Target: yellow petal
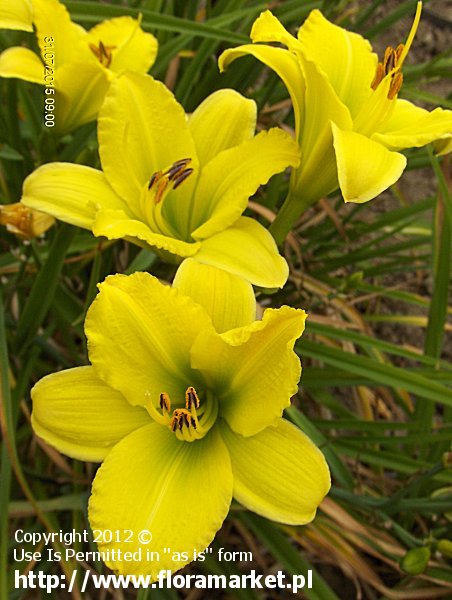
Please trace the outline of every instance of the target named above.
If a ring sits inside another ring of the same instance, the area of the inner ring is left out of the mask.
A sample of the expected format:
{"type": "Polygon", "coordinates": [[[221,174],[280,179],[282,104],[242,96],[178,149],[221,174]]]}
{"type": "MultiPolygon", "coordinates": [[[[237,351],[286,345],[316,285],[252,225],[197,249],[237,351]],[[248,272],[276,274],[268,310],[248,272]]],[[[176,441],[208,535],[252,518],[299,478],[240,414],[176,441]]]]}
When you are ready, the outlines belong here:
{"type": "Polygon", "coordinates": [[[127,214],[122,210],[116,210],[100,209],[96,214],[92,227],[94,235],[99,236],[104,236],[110,239],[119,239],[124,238],[141,246],[146,246],[167,252],[174,257],[187,257],[196,254],[201,245],[200,243],[190,243],[153,232],[147,224],[132,217],[127,214]]]}
{"type": "Polygon", "coordinates": [[[194,340],[202,329],[213,330],[211,322],[204,310],[188,297],[180,294],[177,290],[164,285],[147,273],[136,273],[130,276],[110,276],[99,286],[100,292],[88,311],[85,323],[85,330],[88,340],[88,351],[90,359],[100,377],[114,388],[121,392],[132,405],[142,405],[152,402],[157,406],[161,392],[169,393],[174,403],[182,399],[188,386],[198,387],[199,377],[191,368],[189,351],[194,340]]]}
{"type": "Polygon", "coordinates": [[[115,72],[122,72],[126,70],[136,72],[146,73],[155,61],[158,46],[157,41],[152,34],[144,32],[140,26],[140,20],[127,16],[123,16],[102,22],[91,29],[86,36],[86,43],[98,46],[100,41],[111,53],[111,63],[107,67],[115,72]]]}
{"type": "Polygon", "coordinates": [[[299,162],[299,149],[295,141],[285,132],[277,128],[269,129],[235,147],[225,150],[212,159],[202,170],[195,194],[195,201],[191,223],[193,228],[192,237],[197,240],[207,238],[233,224],[240,216],[247,206],[248,200],[257,190],[259,186],[265,184],[273,175],[282,171],[289,166],[297,166],[299,162]]]}
{"type": "Polygon", "coordinates": [[[316,64],[317,68],[324,73],[340,99],[349,109],[353,118],[359,111],[364,102],[372,93],[371,86],[378,60],[377,54],[373,53],[370,43],[360,35],[342,28],[328,21],[319,10],[313,10],[300,29],[298,35],[304,57],[316,64]]]}
{"type": "Polygon", "coordinates": [[[209,545],[228,512],[232,496],[232,476],[229,456],[223,441],[217,431],[213,431],[201,440],[192,443],[180,442],[169,429],[154,423],[133,433],[118,444],[109,454],[96,474],[89,505],[89,519],[92,530],[132,532],[129,542],[99,543],[99,551],[110,552],[111,559],[105,561],[111,569],[123,574],[150,574],[154,580],[161,569],[175,571],[195,559],[194,552],[202,552],[209,545]],[[128,561],[113,554],[111,550],[136,553],[133,560],[128,561]],[[152,542],[140,544],[138,534],[144,530],[152,533],[152,542]],[[151,560],[146,557],[146,551],[155,552],[151,560]],[[165,552],[165,548],[170,548],[170,552],[165,552]]]}
{"type": "Polygon", "coordinates": [[[341,190],[345,201],[362,203],[374,198],[397,181],[400,177],[406,165],[406,158],[401,154],[387,150],[383,145],[355,132],[342,131],[332,123],[334,138],[334,145],[337,161],[338,177],[341,190]]]}
{"type": "MultiPolygon", "coordinates": [[[[156,81],[150,76],[128,73],[116,78],[111,85],[99,116],[98,131],[102,167],[110,183],[119,195],[131,202],[138,202],[144,185],[156,171],[166,168],[179,159],[192,158],[192,168],[198,168],[194,143],[189,132],[184,111],[172,94],[162,83],[156,81]]],[[[173,200],[177,202],[181,193],[190,199],[196,176],[191,176],[173,194],[173,200]]]]}
{"type": "Polygon", "coordinates": [[[436,155],[438,156],[445,155],[452,152],[452,135],[446,136],[441,139],[438,139],[433,142],[433,147],[436,155]]]}
{"type": "Polygon", "coordinates": [[[255,285],[263,287],[282,287],[288,278],[288,267],[284,258],[279,255],[277,246],[271,234],[258,222],[248,217],[240,217],[232,226],[202,241],[202,245],[195,257],[199,262],[207,264],[226,270],[246,280],[255,285]]]}
{"type": "Polygon", "coordinates": [[[33,27],[32,23],[33,17],[33,10],[30,0],[0,0],[0,29],[11,29],[27,31],[33,31],[33,27]]]}
{"type": "Polygon", "coordinates": [[[306,204],[317,200],[338,188],[336,162],[330,123],[332,119],[342,129],[347,130],[352,128],[353,124],[348,109],[341,101],[326,77],[313,62],[304,59],[303,68],[306,79],[306,99],[304,121],[300,144],[301,148],[301,164],[297,172],[294,176],[296,195],[300,195],[304,200],[306,204]]]}
{"type": "Polygon", "coordinates": [[[62,452],[74,458],[87,461],[102,461],[115,444],[134,430],[150,423],[149,413],[141,407],[132,407],[121,394],[110,387],[97,377],[92,367],[78,367],[48,375],[42,379],[32,388],[31,395],[33,402],[32,425],[37,435],[62,452]]]}
{"type": "Polygon", "coordinates": [[[296,393],[301,371],[300,361],[293,350],[295,341],[303,333],[306,313],[302,310],[284,306],[278,309],[267,309],[262,320],[240,328],[218,335],[212,332],[201,332],[192,349],[192,366],[210,375],[220,400],[220,416],[225,419],[234,431],[243,435],[250,436],[275,423],[282,413],[290,404],[290,397],[296,393]]]}
{"type": "Polygon", "coordinates": [[[244,45],[237,48],[225,50],[219,58],[219,66],[221,73],[236,59],[247,55],[251,55],[273,70],[281,78],[289,93],[291,98],[294,110],[296,127],[296,138],[299,139],[299,135],[302,128],[304,116],[305,84],[300,64],[296,57],[289,51],[285,49],[262,45],[244,45]]]}
{"type": "Polygon", "coordinates": [[[58,0],[33,0],[34,16],[34,21],[37,31],[37,37],[42,56],[46,51],[46,47],[50,44],[55,44],[55,66],[58,67],[67,62],[76,62],[79,58],[79,42],[87,35],[82,27],[72,22],[69,14],[65,6],[58,0]],[[53,43],[47,38],[54,38],[53,43]]]}
{"type": "Polygon", "coordinates": [[[409,101],[398,99],[393,114],[384,127],[372,136],[372,139],[381,143],[391,150],[397,150],[412,147],[420,147],[437,140],[450,140],[452,137],[452,111],[438,108],[430,112],[422,108],[416,106],[409,101]]]}
{"type": "Polygon", "coordinates": [[[278,19],[268,10],[262,12],[253,24],[252,30],[250,36],[253,42],[277,42],[285,45],[293,51],[297,51],[299,47],[299,44],[296,38],[289,33],[278,19]]]}
{"type": "Polygon", "coordinates": [[[187,259],[180,265],[173,282],[173,286],[205,308],[212,321],[217,332],[221,333],[230,329],[250,324],[256,319],[256,305],[254,293],[252,287],[248,282],[221,269],[202,264],[192,259],[187,259]]]}
{"type": "Polygon", "coordinates": [[[43,64],[37,55],[27,48],[21,47],[11,47],[0,54],[0,77],[17,78],[35,83],[44,84],[44,68],[43,64]]]}
{"type": "Polygon", "coordinates": [[[55,105],[55,122],[56,130],[61,134],[67,133],[79,126],[96,119],[110,84],[110,81],[105,71],[95,63],[87,63],[74,62],[65,64],[57,70],[55,81],[56,96],[55,105]]]}
{"type": "Polygon", "coordinates": [[[38,168],[25,179],[23,189],[22,203],[27,206],[51,215],[65,222],[87,229],[91,229],[96,210],[100,206],[116,208],[124,206],[122,202],[110,187],[101,171],[85,166],[67,163],[49,163],[38,168]]]}
{"type": "Polygon", "coordinates": [[[281,418],[274,427],[269,427],[251,437],[245,437],[235,433],[226,425],[222,429],[222,435],[230,454],[234,481],[234,497],[248,509],[274,521],[294,525],[301,525],[309,522],[315,517],[316,509],[330,488],[330,479],[328,466],[323,455],[310,439],[296,427],[281,418]]]}
{"type": "Polygon", "coordinates": [[[246,98],[232,89],[223,89],[210,94],[198,107],[189,118],[189,128],[195,142],[198,157],[201,165],[204,165],[223,150],[236,146],[253,137],[255,131],[257,111],[256,103],[252,100],[246,98]]]}

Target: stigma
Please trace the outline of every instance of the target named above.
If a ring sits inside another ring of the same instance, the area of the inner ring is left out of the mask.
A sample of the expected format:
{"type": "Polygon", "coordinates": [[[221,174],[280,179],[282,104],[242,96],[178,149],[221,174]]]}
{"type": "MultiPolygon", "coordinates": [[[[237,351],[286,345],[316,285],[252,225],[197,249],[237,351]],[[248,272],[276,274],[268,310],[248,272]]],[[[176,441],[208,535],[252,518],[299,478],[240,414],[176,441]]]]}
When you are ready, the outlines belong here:
{"type": "Polygon", "coordinates": [[[422,2],[418,2],[415,17],[406,42],[405,44],[401,43],[395,49],[391,46],[387,47],[382,61],[378,62],[374,78],[371,84],[371,89],[376,90],[382,81],[389,76],[390,80],[387,96],[390,100],[394,99],[400,91],[403,81],[402,67],[405,59],[410,49],[418,27],[422,10],[422,2]]]}
{"type": "Polygon", "coordinates": [[[194,386],[190,386],[186,389],[185,396],[185,407],[178,407],[171,411],[171,400],[169,394],[162,392],[159,398],[160,411],[150,402],[146,402],[146,408],[153,419],[160,424],[164,425],[170,429],[176,436],[181,441],[193,442],[202,438],[207,434],[215,422],[218,414],[218,408],[217,401],[207,392],[205,401],[202,405],[194,386]]]}

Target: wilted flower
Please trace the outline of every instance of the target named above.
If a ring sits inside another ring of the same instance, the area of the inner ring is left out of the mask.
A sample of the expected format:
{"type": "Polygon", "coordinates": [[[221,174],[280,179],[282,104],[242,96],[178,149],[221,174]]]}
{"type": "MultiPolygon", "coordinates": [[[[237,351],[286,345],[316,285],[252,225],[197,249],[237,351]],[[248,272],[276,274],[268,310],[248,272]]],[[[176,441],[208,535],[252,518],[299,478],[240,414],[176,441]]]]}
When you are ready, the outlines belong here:
{"type": "Polygon", "coordinates": [[[6,205],[0,205],[0,225],[6,226],[7,230],[21,238],[30,239],[39,236],[52,226],[56,220],[53,217],[39,211],[28,208],[19,202],[6,205]]]}

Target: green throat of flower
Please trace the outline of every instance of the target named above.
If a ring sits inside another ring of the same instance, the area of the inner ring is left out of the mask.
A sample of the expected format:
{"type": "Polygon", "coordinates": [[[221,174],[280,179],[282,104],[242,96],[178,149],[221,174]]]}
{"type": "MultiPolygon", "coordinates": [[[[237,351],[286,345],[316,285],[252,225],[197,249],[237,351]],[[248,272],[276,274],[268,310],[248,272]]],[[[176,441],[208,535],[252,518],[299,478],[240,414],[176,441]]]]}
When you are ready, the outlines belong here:
{"type": "Polygon", "coordinates": [[[383,61],[378,63],[375,75],[371,85],[372,90],[376,90],[382,81],[388,76],[390,76],[390,82],[387,97],[391,100],[395,98],[400,90],[403,82],[402,66],[412,44],[419,24],[422,8],[422,2],[418,2],[416,12],[412,26],[405,44],[401,43],[395,49],[389,45],[385,51],[383,61]]]}
{"type": "Polygon", "coordinates": [[[111,64],[112,60],[112,51],[117,47],[113,45],[109,46],[104,45],[100,39],[97,46],[90,42],[89,47],[100,63],[102,65],[107,68],[109,68],[111,64]]]}
{"type": "Polygon", "coordinates": [[[205,402],[201,403],[194,387],[189,386],[185,393],[185,408],[175,408],[171,413],[171,402],[169,394],[162,392],[159,399],[160,411],[151,403],[147,403],[146,407],[151,417],[158,423],[168,427],[176,436],[181,441],[193,442],[204,437],[215,423],[218,415],[218,404],[213,395],[207,392],[205,402]]]}
{"type": "Polygon", "coordinates": [[[179,237],[165,217],[163,213],[163,208],[167,197],[170,192],[176,189],[193,173],[194,169],[189,167],[192,160],[191,158],[183,158],[178,160],[163,170],[159,170],[153,173],[148,182],[143,189],[141,196],[140,204],[141,212],[145,220],[154,232],[171,237],[179,237]]]}

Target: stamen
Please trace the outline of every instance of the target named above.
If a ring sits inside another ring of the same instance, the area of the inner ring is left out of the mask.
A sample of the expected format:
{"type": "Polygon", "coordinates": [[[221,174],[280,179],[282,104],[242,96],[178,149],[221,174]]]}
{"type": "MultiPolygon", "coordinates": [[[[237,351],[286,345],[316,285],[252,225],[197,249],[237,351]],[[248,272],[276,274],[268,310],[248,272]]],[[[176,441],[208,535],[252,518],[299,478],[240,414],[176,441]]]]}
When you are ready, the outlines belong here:
{"type": "Polygon", "coordinates": [[[393,76],[390,85],[387,98],[391,100],[395,98],[400,90],[403,82],[403,76],[402,72],[396,72],[393,76]]]}
{"type": "Polygon", "coordinates": [[[108,68],[110,67],[112,60],[112,54],[111,50],[115,49],[117,47],[114,45],[108,46],[104,45],[100,39],[97,47],[94,43],[89,43],[89,47],[96,57],[101,64],[108,68]]]}
{"type": "Polygon", "coordinates": [[[377,65],[376,72],[373,80],[371,84],[371,89],[376,90],[378,86],[381,82],[385,76],[383,64],[379,62],[377,65]]]}
{"type": "Polygon", "coordinates": [[[163,175],[163,172],[161,171],[156,171],[151,177],[149,181],[148,188],[149,191],[152,188],[154,184],[160,180],[163,175]]]}
{"type": "Polygon", "coordinates": [[[186,408],[187,410],[191,410],[193,405],[196,410],[200,407],[200,402],[195,389],[191,386],[185,391],[186,408]]]}
{"type": "Polygon", "coordinates": [[[218,414],[218,404],[216,399],[208,392],[206,394],[206,400],[201,408],[201,403],[194,386],[190,386],[186,389],[185,396],[185,408],[175,408],[170,416],[171,402],[169,394],[165,392],[160,393],[159,402],[161,413],[158,409],[150,400],[152,395],[149,390],[145,392],[145,397],[149,399],[145,404],[146,409],[154,421],[167,427],[173,432],[180,441],[185,441],[192,442],[200,439],[205,436],[214,424],[218,414]]]}
{"type": "Polygon", "coordinates": [[[168,180],[174,180],[180,173],[184,172],[186,166],[191,162],[191,158],[186,158],[188,159],[182,159],[173,163],[173,165],[163,174],[168,175],[168,180]]]}
{"type": "Polygon", "coordinates": [[[160,394],[160,409],[161,407],[163,413],[164,412],[168,413],[170,412],[171,404],[170,398],[168,394],[164,392],[160,394]]]}
{"type": "Polygon", "coordinates": [[[177,161],[164,171],[160,170],[152,174],[148,184],[148,192],[155,188],[155,194],[154,201],[156,205],[161,202],[164,193],[170,183],[172,183],[172,188],[176,189],[187,177],[193,173],[193,168],[186,168],[191,161],[191,158],[185,158],[177,161]]]}
{"type": "Polygon", "coordinates": [[[386,76],[395,66],[396,64],[396,54],[394,49],[390,46],[388,46],[385,51],[385,53],[383,61],[383,69],[386,76]]]}
{"type": "Polygon", "coordinates": [[[159,204],[161,202],[164,192],[165,191],[167,187],[169,182],[168,179],[164,178],[163,179],[163,175],[161,179],[160,177],[157,186],[154,200],[155,204],[159,204]]]}
{"type": "Polygon", "coordinates": [[[177,176],[174,180],[173,187],[173,189],[177,189],[186,178],[193,172],[193,168],[189,168],[184,171],[177,176]]]}
{"type": "Polygon", "coordinates": [[[182,158],[165,168],[155,171],[142,189],[139,206],[140,210],[140,218],[146,222],[154,233],[158,233],[173,238],[179,235],[167,218],[167,214],[164,209],[167,195],[182,184],[193,172],[193,168],[187,168],[187,165],[193,160],[190,158],[182,158]]]}

